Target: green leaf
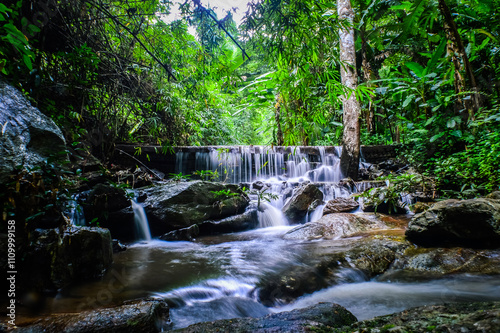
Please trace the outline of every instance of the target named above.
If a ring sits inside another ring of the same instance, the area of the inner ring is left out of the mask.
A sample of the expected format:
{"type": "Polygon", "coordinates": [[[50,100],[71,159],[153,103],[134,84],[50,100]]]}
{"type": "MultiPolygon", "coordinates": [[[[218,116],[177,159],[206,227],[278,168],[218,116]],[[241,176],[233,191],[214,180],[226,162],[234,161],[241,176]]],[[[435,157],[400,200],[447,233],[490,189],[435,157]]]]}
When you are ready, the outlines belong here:
{"type": "Polygon", "coordinates": [[[30,56],[26,55],[27,54],[23,54],[23,60],[25,64],[28,68],[30,70],[34,69],[33,68],[32,66],[32,62],[30,56]]]}
{"type": "Polygon", "coordinates": [[[454,131],[450,134],[456,137],[461,138],[462,136],[462,131],[460,130],[456,130],[454,131]]]}
{"type": "Polygon", "coordinates": [[[409,69],[415,73],[415,75],[421,78],[424,76],[424,69],[420,64],[413,62],[409,62],[405,64],[409,69]]]}
{"type": "Polygon", "coordinates": [[[451,119],[447,121],[447,127],[449,128],[453,128],[457,125],[456,124],[455,120],[451,119]]]}
{"type": "Polygon", "coordinates": [[[433,137],[430,138],[430,141],[431,143],[437,140],[443,136],[446,133],[442,132],[438,134],[433,136],[433,137]]]}

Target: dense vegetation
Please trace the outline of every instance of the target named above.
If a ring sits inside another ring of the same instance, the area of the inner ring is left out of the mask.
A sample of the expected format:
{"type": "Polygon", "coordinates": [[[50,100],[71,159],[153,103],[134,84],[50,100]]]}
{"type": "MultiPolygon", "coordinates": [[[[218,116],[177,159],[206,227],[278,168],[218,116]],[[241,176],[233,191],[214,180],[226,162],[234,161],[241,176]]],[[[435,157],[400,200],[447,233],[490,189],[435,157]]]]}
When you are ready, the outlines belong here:
{"type": "Polygon", "coordinates": [[[266,0],[250,3],[243,24],[237,27],[230,12],[223,18],[217,18],[214,11],[195,0],[178,3],[167,1],[53,0],[49,1],[5,1],[0,4],[0,69],[2,77],[23,90],[39,108],[64,129],[67,140],[76,147],[87,149],[104,161],[109,158],[115,142],[159,143],[166,148],[177,145],[263,144],[296,145],[339,145],[342,139],[342,95],[354,93],[361,105],[361,144],[404,144],[402,155],[422,174],[434,177],[439,190],[451,196],[471,196],[498,188],[500,184],[500,26],[499,1],[446,0],[353,0],[358,87],[352,92],[340,83],[339,30],[350,23],[338,19],[336,3],[328,0],[266,0]],[[180,12],[174,20],[172,11],[180,12]]]}

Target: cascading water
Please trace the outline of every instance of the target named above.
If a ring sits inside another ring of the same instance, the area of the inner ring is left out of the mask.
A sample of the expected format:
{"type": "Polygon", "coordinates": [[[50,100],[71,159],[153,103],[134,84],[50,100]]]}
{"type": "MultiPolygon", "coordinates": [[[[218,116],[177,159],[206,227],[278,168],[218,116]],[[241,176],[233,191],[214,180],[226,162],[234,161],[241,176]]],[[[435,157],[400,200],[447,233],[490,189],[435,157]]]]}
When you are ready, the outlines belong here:
{"type": "Polygon", "coordinates": [[[146,214],[142,205],[138,203],[135,199],[132,199],[131,202],[134,214],[134,219],[138,235],[141,240],[151,241],[151,234],[150,232],[149,225],[146,214]]]}

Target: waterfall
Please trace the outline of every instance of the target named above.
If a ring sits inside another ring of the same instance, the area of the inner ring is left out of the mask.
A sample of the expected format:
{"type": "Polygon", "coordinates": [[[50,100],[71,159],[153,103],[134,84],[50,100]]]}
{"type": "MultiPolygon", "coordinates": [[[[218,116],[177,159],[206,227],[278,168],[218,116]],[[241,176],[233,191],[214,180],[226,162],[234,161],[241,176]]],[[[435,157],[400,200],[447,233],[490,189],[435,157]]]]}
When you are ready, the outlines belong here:
{"type": "Polygon", "coordinates": [[[300,181],[309,180],[315,182],[337,182],[342,178],[339,170],[341,147],[292,147],[237,146],[233,147],[207,147],[202,150],[194,151],[178,151],[176,154],[175,173],[190,174],[196,170],[209,170],[213,172],[217,171],[219,176],[218,180],[236,184],[243,182],[249,183],[258,180],[265,180],[274,179],[280,181],[289,180],[300,181]]]}
{"type": "Polygon", "coordinates": [[[151,235],[147,218],[146,214],[143,207],[134,199],[131,200],[131,201],[134,214],[134,219],[139,238],[142,240],[150,241],[151,239],[151,235]]]}
{"type": "Polygon", "coordinates": [[[257,214],[258,214],[259,228],[273,227],[280,226],[284,226],[288,225],[287,219],[283,214],[281,210],[267,202],[261,202],[257,214]]]}

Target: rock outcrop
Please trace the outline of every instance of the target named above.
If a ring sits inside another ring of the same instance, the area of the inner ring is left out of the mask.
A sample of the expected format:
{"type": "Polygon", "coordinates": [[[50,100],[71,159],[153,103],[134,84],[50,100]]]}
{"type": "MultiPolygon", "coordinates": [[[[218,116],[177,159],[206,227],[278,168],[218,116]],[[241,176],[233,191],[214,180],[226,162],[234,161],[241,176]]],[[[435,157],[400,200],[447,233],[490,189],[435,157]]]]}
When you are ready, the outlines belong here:
{"type": "Polygon", "coordinates": [[[22,265],[25,269],[21,282],[24,290],[56,290],[69,285],[75,282],[88,280],[102,277],[105,272],[110,266],[112,262],[112,242],[109,230],[101,228],[71,227],[62,232],[57,229],[36,229],[30,237],[30,242],[25,252],[22,265]]]}
{"type": "Polygon", "coordinates": [[[387,228],[382,222],[369,220],[357,214],[343,213],[325,215],[316,222],[310,222],[299,226],[287,232],[283,237],[285,239],[315,239],[319,238],[330,239],[334,239],[350,237],[360,233],[375,229],[387,228]]]}
{"type": "Polygon", "coordinates": [[[244,212],[250,201],[247,195],[236,185],[227,185],[222,183],[198,181],[186,182],[169,183],[145,189],[144,193],[148,196],[143,203],[149,222],[152,235],[161,235],[171,231],[188,227],[195,224],[210,220],[219,220],[230,216],[239,214],[244,212]]]}
{"type": "Polygon", "coordinates": [[[186,333],[203,332],[207,333],[214,332],[230,332],[234,333],[253,332],[263,333],[280,332],[310,332],[311,326],[317,326],[327,328],[340,327],[352,324],[357,320],[355,316],[340,305],[332,303],[321,303],[307,308],[293,310],[288,312],[275,313],[263,317],[255,318],[240,318],[201,323],[190,326],[177,331],[186,333]]]}
{"type": "Polygon", "coordinates": [[[323,215],[325,215],[335,213],[350,212],[359,207],[359,203],[352,198],[346,198],[340,197],[329,201],[327,203],[323,210],[323,215]]]}
{"type": "Polygon", "coordinates": [[[29,169],[42,165],[48,157],[58,152],[65,150],[65,140],[61,131],[51,119],[41,113],[37,108],[33,107],[20,91],[0,80],[0,184],[8,181],[10,175],[19,166],[29,169]]]}
{"type": "Polygon", "coordinates": [[[489,198],[479,198],[481,199],[459,200],[447,200],[436,203],[427,210],[414,216],[410,222],[406,234],[408,239],[418,245],[431,247],[436,246],[457,246],[481,248],[496,248],[500,247],[500,200],[489,198]]]}
{"type": "Polygon", "coordinates": [[[169,310],[166,302],[159,300],[139,300],[141,301],[129,302],[121,306],[96,310],[82,312],[77,314],[65,314],[55,315],[45,318],[25,327],[20,327],[15,331],[20,333],[55,332],[87,333],[94,332],[98,333],[147,332],[161,332],[165,330],[169,317],[169,310]]]}
{"type": "Polygon", "coordinates": [[[284,214],[290,222],[294,223],[298,223],[302,221],[306,215],[312,203],[318,200],[323,200],[323,193],[313,184],[309,183],[299,188],[287,202],[282,210],[284,214]]]}

